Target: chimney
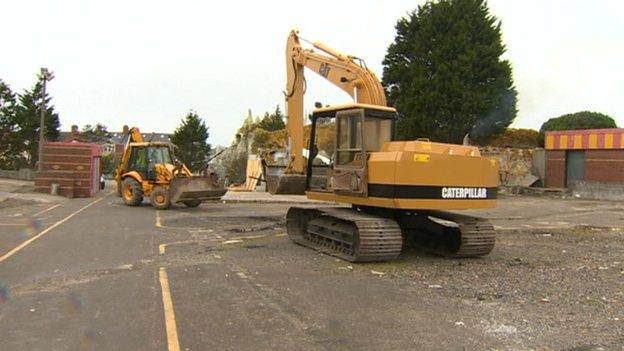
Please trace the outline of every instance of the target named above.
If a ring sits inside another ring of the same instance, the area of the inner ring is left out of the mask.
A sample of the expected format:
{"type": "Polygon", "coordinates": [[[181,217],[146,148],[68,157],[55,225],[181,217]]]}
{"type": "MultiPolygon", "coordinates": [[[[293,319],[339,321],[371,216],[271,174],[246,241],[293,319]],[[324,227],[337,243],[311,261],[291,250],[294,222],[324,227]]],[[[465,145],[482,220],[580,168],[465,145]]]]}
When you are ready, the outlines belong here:
{"type": "Polygon", "coordinates": [[[124,125],[122,129],[123,131],[123,135],[125,135],[129,133],[129,129],[128,125],[124,125]]]}
{"type": "Polygon", "coordinates": [[[71,128],[71,133],[73,134],[77,134],[78,132],[78,126],[76,125],[72,125],[71,128]]]}

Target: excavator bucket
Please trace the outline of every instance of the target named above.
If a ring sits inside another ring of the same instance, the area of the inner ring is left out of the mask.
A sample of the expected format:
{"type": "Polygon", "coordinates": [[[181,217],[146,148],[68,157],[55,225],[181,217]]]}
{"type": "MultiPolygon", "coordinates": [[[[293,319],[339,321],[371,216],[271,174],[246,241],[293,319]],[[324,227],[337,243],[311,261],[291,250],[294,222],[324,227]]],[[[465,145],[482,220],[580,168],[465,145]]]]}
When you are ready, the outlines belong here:
{"type": "Polygon", "coordinates": [[[281,175],[267,175],[266,179],[268,191],[272,194],[305,195],[306,185],[306,175],[290,174],[283,174],[281,175]]]}
{"type": "Polygon", "coordinates": [[[306,176],[298,174],[284,174],[286,167],[278,165],[269,165],[265,164],[263,167],[264,178],[267,186],[267,190],[272,194],[297,195],[301,195],[305,194],[306,186],[306,176]]]}
{"type": "Polygon", "coordinates": [[[193,177],[175,177],[170,183],[171,202],[175,203],[178,202],[198,200],[218,200],[225,194],[227,190],[221,186],[213,179],[209,176],[195,176],[193,177]]]}

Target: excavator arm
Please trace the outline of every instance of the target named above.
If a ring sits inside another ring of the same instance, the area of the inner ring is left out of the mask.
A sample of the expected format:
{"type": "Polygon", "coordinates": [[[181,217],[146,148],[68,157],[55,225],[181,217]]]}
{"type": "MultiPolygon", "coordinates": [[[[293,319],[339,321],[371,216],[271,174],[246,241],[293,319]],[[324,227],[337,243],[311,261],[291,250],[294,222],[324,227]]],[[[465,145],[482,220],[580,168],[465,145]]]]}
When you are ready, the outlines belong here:
{"type": "Polygon", "coordinates": [[[362,60],[356,57],[343,54],[319,42],[313,42],[312,46],[325,54],[318,53],[311,49],[304,49],[301,45],[297,30],[292,30],[288,38],[286,48],[287,81],[286,90],[286,104],[287,126],[291,159],[286,171],[287,173],[302,174],[304,170],[303,145],[304,103],[305,85],[304,68],[307,68],[318,74],[351,96],[356,103],[382,106],[386,106],[385,92],[379,80],[372,71],[368,69],[362,60]]]}

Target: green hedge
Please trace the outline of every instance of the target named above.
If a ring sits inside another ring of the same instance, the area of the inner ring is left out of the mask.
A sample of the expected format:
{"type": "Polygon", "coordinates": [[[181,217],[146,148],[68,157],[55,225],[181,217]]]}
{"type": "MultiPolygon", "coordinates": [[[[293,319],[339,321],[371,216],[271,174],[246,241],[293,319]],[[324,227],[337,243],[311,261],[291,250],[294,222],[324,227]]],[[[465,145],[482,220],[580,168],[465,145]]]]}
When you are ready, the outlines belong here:
{"type": "Polygon", "coordinates": [[[580,130],[583,129],[594,129],[617,128],[617,126],[613,118],[607,115],[601,113],[588,111],[581,111],[576,113],[566,114],[556,118],[552,118],[547,121],[541,126],[539,136],[539,142],[542,147],[544,144],[544,136],[546,131],[580,130]]]}

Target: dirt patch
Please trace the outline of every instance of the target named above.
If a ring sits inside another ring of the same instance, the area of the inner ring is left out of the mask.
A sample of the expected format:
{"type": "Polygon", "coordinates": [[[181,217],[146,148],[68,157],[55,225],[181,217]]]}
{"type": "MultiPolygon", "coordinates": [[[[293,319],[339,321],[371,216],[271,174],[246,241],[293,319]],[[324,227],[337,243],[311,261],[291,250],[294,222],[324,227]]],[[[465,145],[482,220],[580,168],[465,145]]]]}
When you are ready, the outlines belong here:
{"type": "Polygon", "coordinates": [[[370,265],[357,265],[355,271],[369,276],[369,270],[383,272],[383,279],[393,279],[402,285],[408,282],[465,305],[478,307],[487,312],[478,317],[485,332],[504,340],[520,341],[527,346],[554,345],[600,345],[604,346],[621,345],[624,328],[624,265],[624,232],[617,229],[581,226],[567,229],[498,231],[496,247],[488,257],[471,259],[446,259],[429,254],[414,247],[408,247],[399,261],[370,265]]]}
{"type": "Polygon", "coordinates": [[[243,216],[219,217],[197,216],[182,215],[167,219],[163,221],[166,227],[189,228],[218,228],[225,231],[239,233],[262,230],[282,225],[284,224],[284,218],[279,216],[269,217],[271,216],[243,216]]]}

